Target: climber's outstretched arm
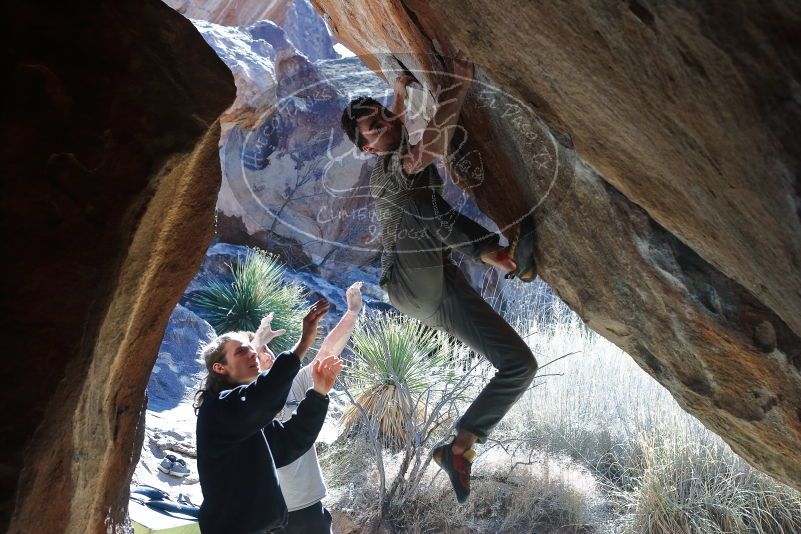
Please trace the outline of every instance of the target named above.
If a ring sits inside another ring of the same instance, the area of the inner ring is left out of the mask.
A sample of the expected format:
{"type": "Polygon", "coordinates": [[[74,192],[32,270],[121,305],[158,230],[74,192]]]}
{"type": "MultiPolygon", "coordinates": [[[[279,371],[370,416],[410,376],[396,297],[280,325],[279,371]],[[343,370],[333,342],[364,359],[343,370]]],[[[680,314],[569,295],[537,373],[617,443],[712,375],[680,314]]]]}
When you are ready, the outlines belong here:
{"type": "Polygon", "coordinates": [[[389,110],[392,117],[396,118],[405,124],[406,118],[405,112],[406,108],[406,100],[408,95],[407,90],[407,85],[416,80],[411,75],[403,75],[397,76],[394,82],[394,94],[393,101],[389,110]]]}
{"type": "Polygon", "coordinates": [[[408,174],[413,174],[419,172],[433,162],[447,157],[454,130],[457,126],[463,104],[473,79],[473,64],[465,60],[461,53],[453,61],[452,78],[448,81],[450,85],[440,88],[437,100],[437,111],[425,129],[420,142],[410,148],[402,157],[403,170],[408,174]]]}

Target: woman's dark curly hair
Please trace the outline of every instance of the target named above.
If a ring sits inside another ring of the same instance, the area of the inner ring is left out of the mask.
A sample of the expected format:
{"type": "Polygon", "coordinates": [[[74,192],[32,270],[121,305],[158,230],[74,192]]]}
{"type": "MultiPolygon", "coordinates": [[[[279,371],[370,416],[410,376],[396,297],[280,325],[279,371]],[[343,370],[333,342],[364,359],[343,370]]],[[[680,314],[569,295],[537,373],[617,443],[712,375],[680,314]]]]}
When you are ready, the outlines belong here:
{"type": "Polygon", "coordinates": [[[206,366],[207,374],[200,389],[196,392],[195,396],[194,409],[196,414],[207,395],[216,396],[223,390],[231,387],[225,376],[216,373],[213,369],[214,363],[225,363],[226,352],[225,351],[225,346],[227,342],[233,340],[242,341],[243,338],[249,339],[248,332],[230,332],[218,336],[211,340],[202,347],[199,352],[206,366]]]}

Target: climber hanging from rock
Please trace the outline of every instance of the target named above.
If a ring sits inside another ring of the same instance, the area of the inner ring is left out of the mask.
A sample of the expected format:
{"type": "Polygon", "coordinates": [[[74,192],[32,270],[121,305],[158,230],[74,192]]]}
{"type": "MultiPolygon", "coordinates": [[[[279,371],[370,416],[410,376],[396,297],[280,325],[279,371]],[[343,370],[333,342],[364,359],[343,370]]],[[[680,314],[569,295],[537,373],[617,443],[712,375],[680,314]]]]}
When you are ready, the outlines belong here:
{"type": "Polygon", "coordinates": [[[450,256],[451,248],[526,282],[537,277],[533,253],[535,235],[533,220],[530,215],[514,228],[509,248],[499,246],[499,237],[453,209],[440,195],[443,183],[435,167],[435,160],[448,160],[452,136],[473,77],[473,65],[459,55],[452,62],[452,85],[439,92],[436,113],[423,131],[421,141],[411,146],[405,124],[406,87],[414,78],[401,76],[395,80],[393,104],[389,110],[371,97],[353,99],[342,114],[342,127],[352,142],[361,150],[378,156],[370,181],[371,195],[375,198],[383,245],[381,287],[387,291],[391,303],[399,310],[433,328],[447,332],[490,361],[497,372],[456,424],[456,435],[452,442],[438,447],[433,452],[434,459],[449,476],[459,502],[464,502],[469,497],[471,464],[475,454],[473,444],[482,442],[532,382],[537,370],[537,360],[521,337],[472,287],[450,256]]]}

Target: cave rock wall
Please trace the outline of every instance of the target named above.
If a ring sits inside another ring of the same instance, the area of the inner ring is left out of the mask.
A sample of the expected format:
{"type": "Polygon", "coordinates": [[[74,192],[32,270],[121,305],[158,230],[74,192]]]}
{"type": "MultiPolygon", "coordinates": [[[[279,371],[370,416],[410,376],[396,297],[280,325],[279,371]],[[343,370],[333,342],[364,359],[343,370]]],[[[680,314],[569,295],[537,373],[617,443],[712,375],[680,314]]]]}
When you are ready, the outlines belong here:
{"type": "Polygon", "coordinates": [[[129,2],[86,2],[78,4],[18,3],[4,7],[4,49],[10,52],[4,67],[7,92],[2,122],[4,190],[1,202],[4,243],[13,253],[2,261],[3,315],[10,332],[3,360],[7,411],[3,421],[0,530],[16,533],[74,533],[105,532],[124,517],[129,480],[142,444],[144,392],[169,315],[200,263],[213,234],[215,202],[220,185],[219,116],[235,98],[232,75],[189,22],[160,1],[129,2]]]}

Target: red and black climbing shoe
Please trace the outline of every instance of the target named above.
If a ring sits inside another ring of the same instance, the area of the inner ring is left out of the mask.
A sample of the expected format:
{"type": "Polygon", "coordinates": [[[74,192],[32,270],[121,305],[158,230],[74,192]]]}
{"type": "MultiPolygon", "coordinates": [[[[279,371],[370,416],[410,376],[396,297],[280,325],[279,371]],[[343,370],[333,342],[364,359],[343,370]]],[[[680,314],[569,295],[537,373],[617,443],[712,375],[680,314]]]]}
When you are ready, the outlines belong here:
{"type": "Polygon", "coordinates": [[[535,222],[532,215],[528,215],[523,219],[520,222],[513,230],[508,249],[508,254],[513,260],[517,266],[517,270],[507,273],[504,277],[508,279],[517,278],[524,282],[531,282],[537,277],[537,269],[536,262],[534,258],[534,247],[536,239],[535,222]]]}
{"type": "Polygon", "coordinates": [[[448,476],[455,492],[457,500],[460,504],[466,502],[470,493],[470,478],[472,463],[477,453],[471,448],[460,455],[456,455],[451,451],[452,444],[450,443],[435,448],[432,452],[432,456],[435,461],[448,476]]]}

